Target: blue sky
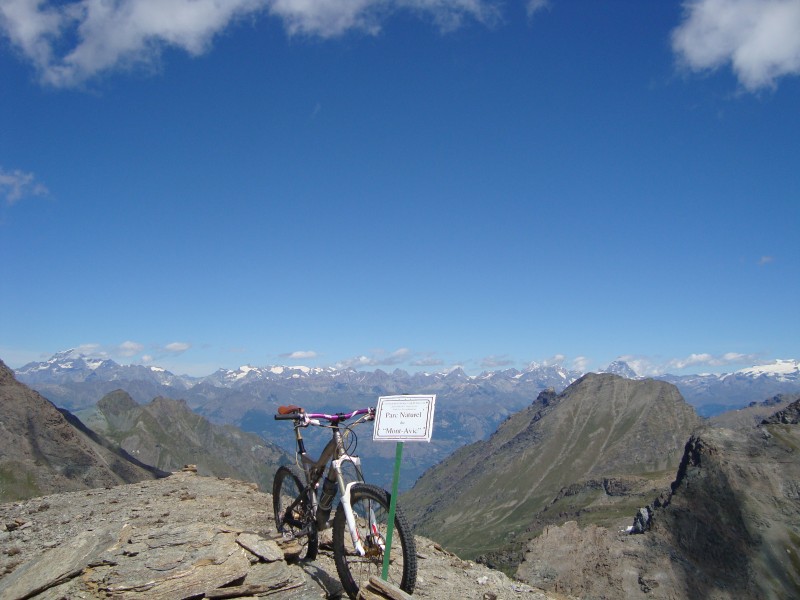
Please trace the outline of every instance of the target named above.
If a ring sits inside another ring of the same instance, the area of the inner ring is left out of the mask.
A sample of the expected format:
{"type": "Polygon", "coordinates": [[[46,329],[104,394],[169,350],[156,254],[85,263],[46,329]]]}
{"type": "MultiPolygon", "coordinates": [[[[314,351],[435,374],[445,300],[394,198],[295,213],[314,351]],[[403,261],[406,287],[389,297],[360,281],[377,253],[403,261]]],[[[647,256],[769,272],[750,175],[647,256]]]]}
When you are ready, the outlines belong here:
{"type": "Polygon", "coordinates": [[[295,364],[442,370],[461,364],[470,373],[550,361],[591,370],[624,356],[642,372],[725,371],[778,358],[798,358],[800,267],[800,0],[584,1],[553,0],[532,2],[323,0],[120,0],[116,2],[0,0],[0,358],[14,367],[75,347],[125,363],[154,364],[194,376],[241,365],[295,364]]]}

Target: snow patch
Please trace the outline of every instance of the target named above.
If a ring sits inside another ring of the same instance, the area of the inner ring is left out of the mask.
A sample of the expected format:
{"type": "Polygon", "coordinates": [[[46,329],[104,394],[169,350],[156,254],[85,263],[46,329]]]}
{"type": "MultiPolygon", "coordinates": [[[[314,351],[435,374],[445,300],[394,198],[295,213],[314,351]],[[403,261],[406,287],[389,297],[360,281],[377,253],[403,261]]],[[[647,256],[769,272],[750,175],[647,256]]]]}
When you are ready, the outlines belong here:
{"type": "Polygon", "coordinates": [[[765,365],[759,365],[737,371],[738,374],[756,377],[763,375],[781,376],[792,375],[797,376],[800,372],[800,362],[796,360],[777,359],[774,363],[765,365]]]}

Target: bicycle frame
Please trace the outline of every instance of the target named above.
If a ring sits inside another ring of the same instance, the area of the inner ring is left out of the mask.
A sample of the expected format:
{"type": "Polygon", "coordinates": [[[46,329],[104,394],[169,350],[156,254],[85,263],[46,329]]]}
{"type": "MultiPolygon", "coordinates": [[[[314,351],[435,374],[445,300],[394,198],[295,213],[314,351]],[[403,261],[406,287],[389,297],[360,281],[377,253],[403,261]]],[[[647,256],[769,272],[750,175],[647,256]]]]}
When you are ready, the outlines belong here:
{"type": "MultiPolygon", "coordinates": [[[[339,424],[354,416],[361,414],[373,415],[372,409],[361,409],[349,414],[330,415],[322,413],[303,413],[302,418],[295,418],[294,427],[297,451],[306,481],[306,485],[300,496],[306,494],[311,502],[313,515],[316,515],[320,505],[316,491],[325,471],[326,466],[330,462],[329,478],[336,480],[349,531],[356,551],[362,557],[366,553],[355,522],[355,518],[350,501],[350,489],[356,482],[345,483],[343,472],[343,464],[350,463],[360,472],[361,458],[347,454],[339,424]],[[309,425],[322,425],[318,419],[325,419],[331,423],[328,427],[332,428],[332,436],[317,460],[309,456],[300,429],[309,425]]],[[[292,505],[293,506],[302,499],[298,497],[292,505]]],[[[316,525],[310,522],[310,528],[316,525]]],[[[375,517],[370,517],[371,524],[375,517]]]]}

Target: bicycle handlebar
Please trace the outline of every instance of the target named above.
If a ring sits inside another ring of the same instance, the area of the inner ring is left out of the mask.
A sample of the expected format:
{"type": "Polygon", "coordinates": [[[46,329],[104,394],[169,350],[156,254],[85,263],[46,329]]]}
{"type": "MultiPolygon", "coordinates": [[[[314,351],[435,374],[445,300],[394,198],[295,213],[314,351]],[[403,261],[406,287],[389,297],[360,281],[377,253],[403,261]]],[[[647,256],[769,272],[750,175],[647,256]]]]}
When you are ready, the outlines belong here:
{"type": "Polygon", "coordinates": [[[375,416],[375,408],[373,407],[358,409],[348,413],[337,413],[333,414],[319,413],[307,413],[301,407],[295,406],[281,406],[278,410],[278,414],[273,415],[275,420],[287,420],[304,421],[303,425],[321,425],[320,420],[325,420],[335,424],[346,421],[358,415],[368,415],[367,420],[372,420],[375,416]]]}

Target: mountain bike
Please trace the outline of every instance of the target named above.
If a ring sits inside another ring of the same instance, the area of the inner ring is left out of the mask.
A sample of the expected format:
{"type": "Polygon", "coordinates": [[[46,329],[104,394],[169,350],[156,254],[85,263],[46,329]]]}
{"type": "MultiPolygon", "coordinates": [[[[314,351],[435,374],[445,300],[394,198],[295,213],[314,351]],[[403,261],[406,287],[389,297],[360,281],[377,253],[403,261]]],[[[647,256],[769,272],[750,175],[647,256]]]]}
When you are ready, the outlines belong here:
{"type": "MultiPolygon", "coordinates": [[[[350,598],[355,599],[360,588],[366,585],[371,575],[382,576],[387,548],[386,538],[390,511],[390,495],[386,490],[363,482],[360,458],[354,455],[358,440],[352,427],[375,419],[375,408],[358,409],[348,413],[308,413],[301,406],[279,406],[275,420],[293,420],[296,443],[297,468],[282,466],[277,470],[273,484],[273,503],[277,529],[286,541],[295,540],[300,544],[299,560],[314,560],[318,552],[320,531],[330,526],[329,519],[336,495],[340,498],[332,523],[334,561],[343,587],[350,598]],[[309,426],[325,427],[331,429],[331,439],[316,460],[309,456],[300,430],[309,426]],[[341,427],[354,416],[359,418],[346,427],[341,427]]],[[[389,550],[388,581],[409,594],[413,593],[416,581],[416,551],[413,535],[404,514],[396,506],[391,544],[389,550]]]]}

